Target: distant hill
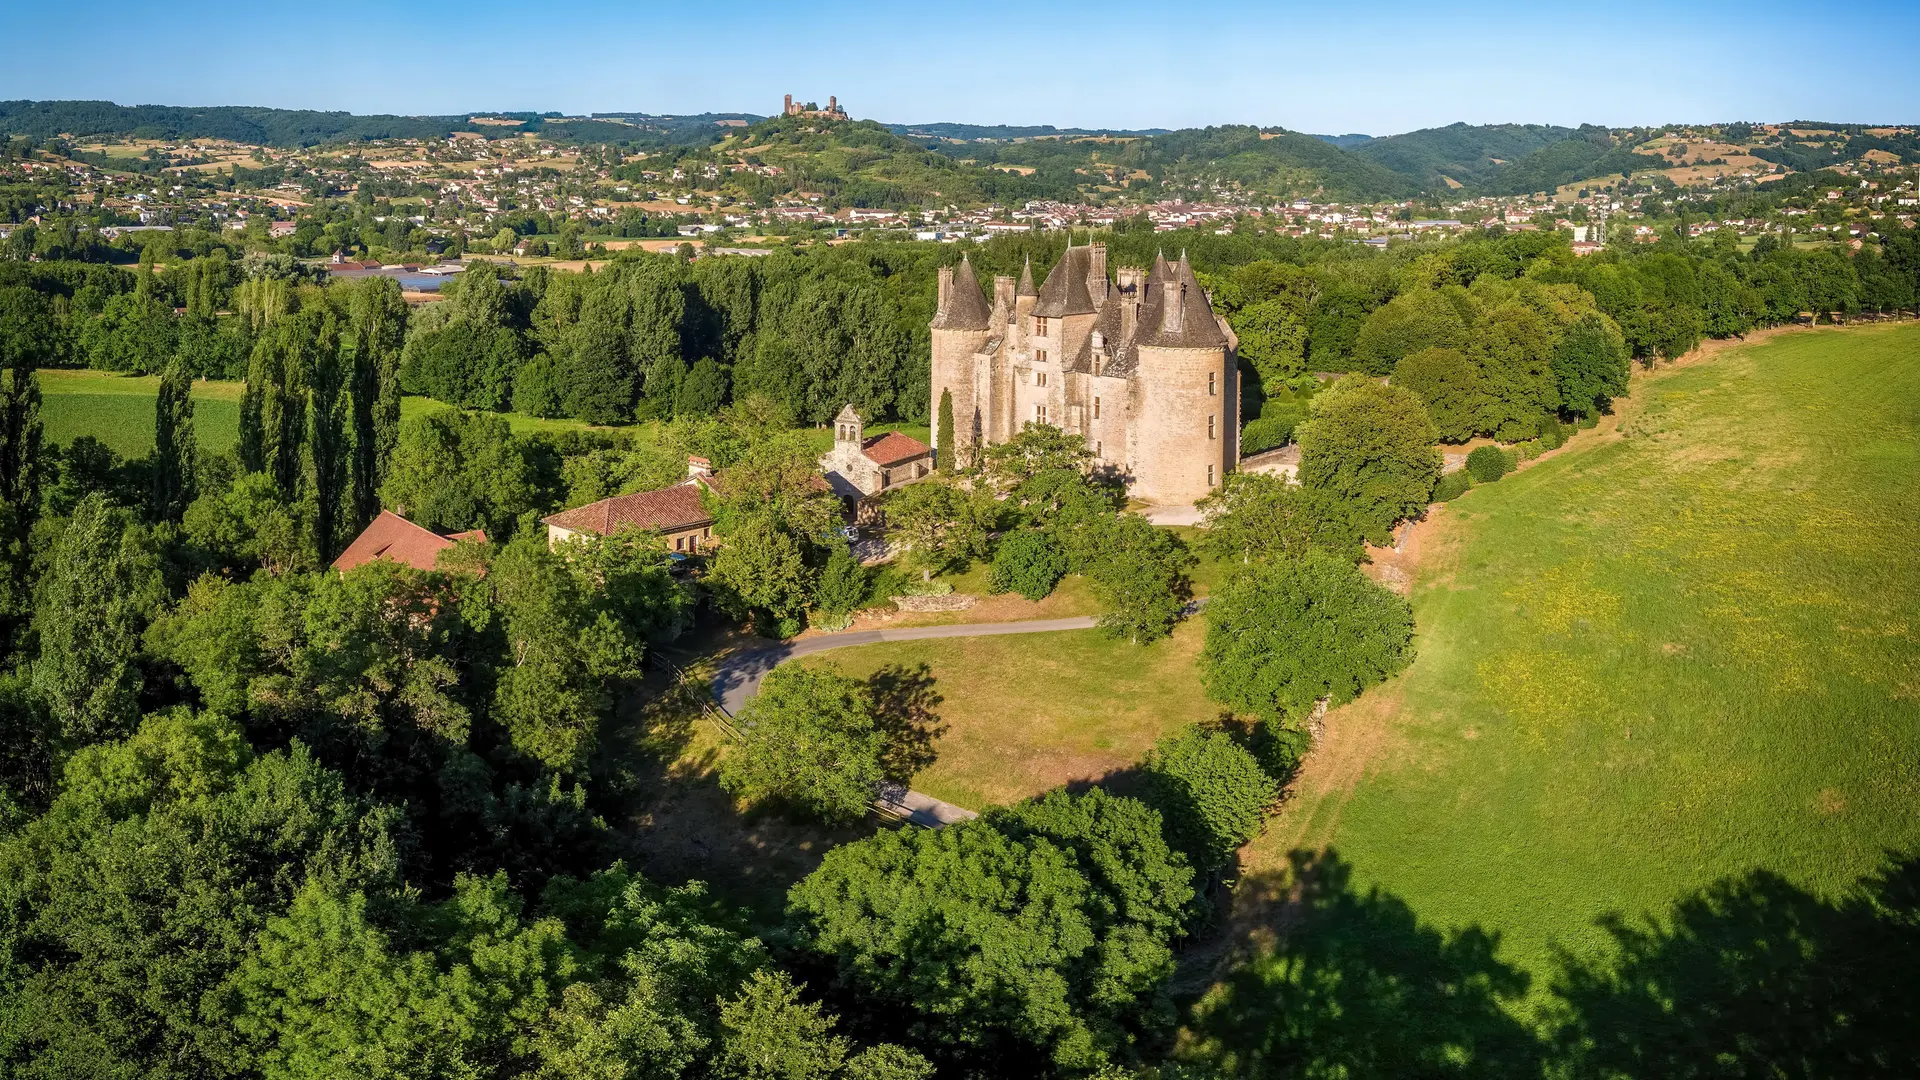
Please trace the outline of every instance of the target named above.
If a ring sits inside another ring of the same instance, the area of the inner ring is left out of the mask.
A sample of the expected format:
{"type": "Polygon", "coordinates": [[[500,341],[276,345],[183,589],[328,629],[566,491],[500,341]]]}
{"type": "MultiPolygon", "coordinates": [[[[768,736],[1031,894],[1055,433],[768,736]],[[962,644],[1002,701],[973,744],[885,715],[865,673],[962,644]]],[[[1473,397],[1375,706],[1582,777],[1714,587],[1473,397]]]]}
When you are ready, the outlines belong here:
{"type": "Polygon", "coordinates": [[[1374,141],[1377,137],[1364,134],[1327,135],[1322,134],[1313,136],[1341,148],[1350,150],[1374,141]]]}
{"type": "Polygon", "coordinates": [[[1562,185],[1585,179],[1650,168],[1661,168],[1668,163],[1659,157],[1635,152],[1636,143],[1616,138],[1605,128],[1588,125],[1579,129],[1570,136],[1547,144],[1498,169],[1479,186],[1489,194],[1512,195],[1551,191],[1562,185]]]}
{"type": "Polygon", "coordinates": [[[1350,149],[1359,156],[1407,177],[1424,189],[1435,190],[1459,187],[1478,187],[1493,178],[1507,164],[1551,144],[1568,139],[1576,134],[1575,129],[1545,125],[1514,124],[1476,125],[1457,123],[1445,127],[1424,129],[1350,145],[1350,149]]]}
{"type": "Polygon", "coordinates": [[[1056,128],[1050,125],[1029,126],[979,125],[952,123],[930,123],[926,124],[886,124],[891,131],[904,136],[969,141],[988,140],[1001,141],[1068,136],[1112,136],[1131,137],[1164,134],[1170,129],[1157,128],[1132,130],[1116,129],[1056,128]]]}
{"type": "Polygon", "coordinates": [[[567,118],[555,113],[485,113],[438,116],[361,115],[347,113],[240,106],[190,107],[150,105],[126,106],[104,101],[16,101],[0,102],[0,134],[19,134],[44,138],[63,134],[78,137],[109,135],[168,140],[210,138],[277,147],[313,146],[321,143],[403,138],[420,139],[442,138],[455,132],[470,132],[495,137],[529,131],[568,141],[706,144],[725,134],[718,120],[752,118],[744,114],[708,114],[685,117],[645,117],[635,113],[631,123],[608,119],[567,118]],[[473,123],[474,116],[512,122],[506,125],[473,123]]]}

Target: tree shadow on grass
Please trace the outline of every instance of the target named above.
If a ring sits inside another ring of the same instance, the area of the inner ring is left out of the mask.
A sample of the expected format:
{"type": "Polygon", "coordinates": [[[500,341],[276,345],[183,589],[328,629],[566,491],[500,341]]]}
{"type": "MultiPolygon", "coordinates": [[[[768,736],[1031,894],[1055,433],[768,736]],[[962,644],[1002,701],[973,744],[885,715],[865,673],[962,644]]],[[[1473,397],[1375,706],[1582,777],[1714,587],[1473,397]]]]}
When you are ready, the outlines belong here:
{"type": "Polygon", "coordinates": [[[1633,1077],[1914,1077],[1920,1069],[1920,859],[1893,860],[1844,898],[1827,901],[1764,871],[1726,879],[1685,898],[1660,919],[1603,918],[1611,947],[1593,957],[1558,956],[1537,1027],[1517,1019],[1512,1008],[1528,991],[1530,976],[1497,958],[1498,936],[1473,927],[1448,931],[1422,924],[1404,901],[1380,890],[1354,891],[1350,867],[1335,853],[1296,852],[1288,874],[1267,875],[1242,885],[1290,895],[1267,925],[1248,931],[1247,956],[1192,1005],[1179,1052],[1182,1060],[1232,1077],[1633,1077]]]}
{"type": "Polygon", "coordinates": [[[612,829],[614,853],[653,881],[672,884],[695,880],[707,882],[717,910],[747,909],[758,926],[781,925],[787,889],[817,867],[826,850],[873,834],[877,827],[891,827],[875,818],[833,828],[767,813],[745,813],[719,783],[716,766],[723,736],[702,713],[708,689],[696,680],[677,684],[656,672],[623,701],[618,724],[603,735],[604,752],[595,779],[605,799],[596,807],[612,829]]]}
{"type": "Polygon", "coordinates": [[[1847,895],[1828,902],[1770,872],[1760,871],[1719,882],[1682,900],[1661,920],[1606,917],[1600,922],[1612,939],[1607,956],[1558,959],[1553,1043],[1567,1075],[1606,1077],[1907,1077],[1920,1076],[1920,858],[1892,859],[1847,895]]]}
{"type": "Polygon", "coordinates": [[[1422,924],[1404,901],[1377,889],[1357,893],[1351,886],[1351,868],[1337,853],[1292,852],[1289,880],[1297,891],[1286,932],[1215,984],[1192,1008],[1182,1058],[1211,1065],[1226,1075],[1257,1077],[1325,1076],[1364,1077],[1538,1075],[1545,1047],[1505,1008],[1528,991],[1529,976],[1496,958],[1498,937],[1476,928],[1447,932],[1422,924]]]}
{"type": "Polygon", "coordinates": [[[874,702],[876,724],[886,740],[881,762],[883,773],[888,780],[904,784],[910,783],[914,775],[932,765],[937,758],[935,744],[949,728],[935,710],[943,699],[936,689],[930,665],[922,663],[911,667],[901,664],[890,664],[875,671],[866,684],[874,702]]]}

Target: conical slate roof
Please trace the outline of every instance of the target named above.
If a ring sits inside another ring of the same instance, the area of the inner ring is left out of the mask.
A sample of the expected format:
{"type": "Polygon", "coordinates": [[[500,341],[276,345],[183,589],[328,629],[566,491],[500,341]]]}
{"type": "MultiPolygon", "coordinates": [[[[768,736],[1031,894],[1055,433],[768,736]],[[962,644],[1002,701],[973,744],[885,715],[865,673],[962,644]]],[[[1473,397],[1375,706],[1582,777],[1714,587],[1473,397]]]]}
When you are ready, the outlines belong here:
{"type": "Polygon", "coordinates": [[[1033,281],[1031,269],[1031,260],[1030,255],[1024,262],[1022,272],[1016,290],[1016,296],[1037,296],[1033,281]]]}
{"type": "Polygon", "coordinates": [[[1179,348],[1222,348],[1228,343],[1184,254],[1178,263],[1168,264],[1163,255],[1157,258],[1148,283],[1147,298],[1141,313],[1138,340],[1143,345],[1179,348]],[[1165,306],[1176,299],[1183,304],[1179,329],[1165,329],[1165,306]]]}
{"type": "Polygon", "coordinates": [[[961,264],[957,267],[951,292],[946,309],[938,314],[932,324],[932,329],[976,331],[990,329],[990,313],[981,288],[967,258],[964,254],[961,264]]]}
{"type": "Polygon", "coordinates": [[[1051,318],[1094,313],[1097,309],[1088,290],[1087,280],[1091,271],[1090,249],[1085,247],[1075,248],[1070,247],[1055,265],[1040,288],[1033,312],[1036,316],[1051,318]]]}

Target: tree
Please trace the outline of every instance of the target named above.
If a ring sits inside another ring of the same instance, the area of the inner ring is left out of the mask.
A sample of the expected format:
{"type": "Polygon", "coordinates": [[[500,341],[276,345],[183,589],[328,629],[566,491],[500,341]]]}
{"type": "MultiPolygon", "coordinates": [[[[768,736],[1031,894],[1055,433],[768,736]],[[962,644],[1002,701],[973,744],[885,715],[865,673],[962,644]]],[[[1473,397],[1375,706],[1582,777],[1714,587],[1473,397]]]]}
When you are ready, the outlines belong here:
{"type": "Polygon", "coordinates": [[[936,432],[936,470],[945,473],[951,473],[955,466],[955,430],[951,390],[943,387],[940,400],[936,432]]]}
{"type": "Polygon", "coordinates": [[[149,517],[156,521],[179,522],[194,494],[194,472],[198,448],[195,438],[190,376],[185,366],[176,359],[162,376],[156,400],[156,443],[152,458],[152,489],[149,517]]]}
{"type": "Polygon", "coordinates": [[[984,460],[986,472],[1000,490],[1007,491],[1047,470],[1067,470],[1084,473],[1092,460],[1092,451],[1083,436],[1069,433],[1049,424],[1026,423],[1011,439],[985,447],[984,460]]]}
{"type": "Polygon", "coordinates": [[[41,392],[32,365],[37,362],[37,355],[0,340],[0,348],[9,349],[6,366],[0,366],[0,649],[11,650],[13,637],[26,618],[30,607],[31,555],[30,538],[41,507],[42,453],[41,392]]]}
{"type": "Polygon", "coordinates": [[[736,523],[714,556],[707,580],[716,593],[716,601],[735,618],[753,617],[763,631],[786,637],[799,631],[804,612],[814,594],[814,573],[806,562],[800,543],[767,513],[759,513],[736,523]]]}
{"type": "Polygon", "coordinates": [[[1449,442],[1464,442],[1481,432],[1481,420],[1490,408],[1479,367],[1460,350],[1451,348],[1429,348],[1403,357],[1394,368],[1392,383],[1416,392],[1425,405],[1440,439],[1449,442]]]}
{"type": "Polygon", "coordinates": [[[317,765],[303,748],[254,755],[234,721],[179,710],[147,718],[130,738],[81,750],[67,766],[60,795],[46,814],[0,841],[0,949],[12,959],[0,992],[0,1011],[10,1018],[4,1049],[8,1064],[53,1076],[145,1076],[168,1080],[245,1074],[223,994],[269,919],[285,912],[305,883],[322,878],[340,890],[389,895],[399,887],[398,812],[365,805],[347,793],[338,775],[317,765]]]}
{"type": "Polygon", "coordinates": [[[611,708],[614,681],[639,677],[642,643],[627,636],[612,615],[598,609],[587,589],[569,569],[564,556],[550,552],[543,536],[523,536],[504,546],[490,562],[484,580],[503,619],[506,655],[511,658],[499,675],[491,713],[506,730],[516,751],[557,773],[583,768],[596,743],[600,721],[611,708]]]}
{"type": "Polygon", "coordinates": [[[141,635],[160,588],[157,571],[126,514],[95,493],[82,500],[60,530],[39,585],[32,625],[40,650],[31,667],[32,686],[70,746],[82,745],[128,733],[138,719],[138,697],[144,681],[139,662],[141,635]]]}
{"type": "Polygon", "coordinates": [[[1552,360],[1552,370],[1557,383],[1561,405],[1570,414],[1586,417],[1608,409],[1612,398],[1626,393],[1628,388],[1629,360],[1625,340],[1610,318],[1595,312],[1569,329],[1556,347],[1552,360]]]}
{"type": "Polygon", "coordinates": [[[1237,712],[1257,717],[1272,729],[1298,727],[1320,698],[1334,705],[1346,703],[1371,685],[1398,672],[1411,661],[1412,613],[1407,601],[1375,584],[1350,563],[1311,550],[1298,559],[1252,564],[1237,571],[1215,595],[1206,609],[1207,629],[1201,656],[1202,680],[1212,698],[1237,712]]]}
{"type": "Polygon", "coordinates": [[[349,361],[335,349],[324,349],[315,356],[307,387],[307,401],[305,411],[309,425],[304,441],[310,453],[305,477],[312,487],[315,506],[313,535],[317,563],[329,564],[344,545],[340,535],[340,518],[343,510],[352,515],[348,483],[351,465],[349,379],[349,361]]]}
{"type": "Polygon", "coordinates": [[[1530,436],[1541,414],[1558,411],[1559,395],[1551,365],[1557,335],[1546,319],[1519,300],[1507,300],[1488,308],[1481,328],[1483,411],[1478,428],[1504,441],[1515,441],[1530,436]]]}
{"type": "Polygon", "coordinates": [[[676,416],[707,416],[717,413],[725,403],[727,395],[727,373],[725,368],[710,357],[704,357],[694,363],[680,383],[674,399],[672,412],[676,416]]]}
{"type": "Polygon", "coordinates": [[[751,975],[737,997],[721,1004],[720,1013],[723,1040],[714,1075],[731,1080],[828,1080],[837,1075],[848,1056],[849,1041],[831,1033],[835,1021],[817,1004],[800,1000],[799,989],[785,973],[762,970],[751,975]]]}
{"type": "Polygon", "coordinates": [[[515,436],[504,417],[447,410],[411,418],[402,425],[400,439],[387,468],[387,478],[379,493],[386,506],[428,528],[449,531],[484,528],[493,539],[511,538],[522,524],[535,522],[541,509],[554,501],[552,470],[533,441],[515,436]]]}
{"type": "Polygon", "coordinates": [[[1193,562],[1191,554],[1174,533],[1156,527],[1139,514],[1121,514],[1099,535],[1099,554],[1090,572],[1095,595],[1105,609],[1098,622],[1109,634],[1145,645],[1167,635],[1183,610],[1190,586],[1185,572],[1193,562]]]}
{"type": "Polygon", "coordinates": [[[351,359],[350,392],[352,404],[352,454],[350,466],[353,528],[363,528],[379,511],[379,492],[399,440],[401,391],[397,367],[406,329],[407,311],[397,279],[373,277],[354,284],[348,298],[348,349],[351,359]]]}
{"type": "Polygon", "coordinates": [[[943,573],[966,564],[971,559],[985,555],[988,536],[998,512],[998,505],[989,492],[969,489],[948,476],[937,476],[906,486],[892,493],[883,504],[889,526],[901,537],[914,563],[926,573],[943,573]]]}
{"type": "Polygon", "coordinates": [[[1170,844],[1203,870],[1231,863],[1235,851],[1258,835],[1267,810],[1278,796],[1280,786],[1262,768],[1257,758],[1224,733],[1191,726],[1160,740],[1143,763],[1146,782],[1143,800],[1162,813],[1170,844]]]}
{"type": "Polygon", "coordinates": [[[1331,494],[1343,502],[1357,531],[1370,543],[1385,544],[1395,523],[1423,511],[1442,467],[1434,444],[1438,436],[1420,398],[1410,390],[1351,375],[1314,397],[1309,418],[1300,428],[1301,459],[1297,475],[1303,487],[1331,494]]]}
{"type": "MultiPolygon", "coordinates": [[[[1403,357],[1430,348],[1463,349],[1469,344],[1469,330],[1467,322],[1452,299],[1440,290],[1417,288],[1397,296],[1371,314],[1361,326],[1354,348],[1354,361],[1359,371],[1374,374],[1390,373],[1403,357]]],[[[1455,288],[1453,297],[1463,295],[1455,288]]]]}
{"type": "Polygon", "coordinates": [[[892,830],[829,850],[818,869],[790,890],[789,906],[802,925],[805,945],[835,963],[836,981],[868,1007],[906,1015],[905,1035],[960,1071],[994,1075],[1031,1072],[1037,1056],[1064,1070],[1091,1070],[1144,1032],[1168,1031],[1173,1016],[1160,992],[1173,968],[1169,941],[1179,930],[1192,895],[1190,867],[1166,846],[1159,815],[1138,802],[1093,789],[1081,796],[1056,791],[1042,799],[939,830],[892,830]]]}
{"type": "Polygon", "coordinates": [[[1058,544],[1047,532],[1028,528],[1004,534],[996,548],[989,577],[989,590],[994,593],[1015,592],[1029,600],[1038,601],[1050,594],[1067,571],[1068,559],[1058,544]]]}
{"type": "Polygon", "coordinates": [[[829,823],[851,822],[864,816],[882,778],[881,759],[884,739],[875,722],[874,703],[864,684],[837,672],[791,665],[777,668],[766,676],[760,691],[737,718],[740,737],[721,761],[721,778],[728,790],[751,802],[779,802],[829,823]]]}
{"type": "Polygon", "coordinates": [[[847,544],[834,544],[821,575],[814,603],[821,612],[832,617],[843,617],[858,608],[866,598],[868,589],[867,575],[847,544]]]}
{"type": "Polygon", "coordinates": [[[1357,533],[1345,514],[1345,503],[1326,491],[1306,488],[1269,474],[1238,472],[1229,474],[1220,488],[1198,503],[1204,528],[1196,543],[1203,551],[1224,562],[1242,562],[1296,558],[1312,548],[1356,560],[1360,553],[1357,533]]]}
{"type": "Polygon", "coordinates": [[[1232,322],[1239,339],[1239,355],[1253,366],[1264,386],[1276,386],[1305,373],[1309,334],[1306,322],[1299,317],[1294,305],[1284,300],[1269,300],[1244,308],[1232,322]]]}

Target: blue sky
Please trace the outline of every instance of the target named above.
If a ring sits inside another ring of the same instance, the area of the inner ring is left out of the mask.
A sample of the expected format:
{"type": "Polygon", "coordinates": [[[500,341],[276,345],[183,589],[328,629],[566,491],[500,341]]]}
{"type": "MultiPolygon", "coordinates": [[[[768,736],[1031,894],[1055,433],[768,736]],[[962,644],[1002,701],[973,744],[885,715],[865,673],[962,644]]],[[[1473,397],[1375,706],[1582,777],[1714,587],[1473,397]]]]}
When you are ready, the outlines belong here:
{"type": "Polygon", "coordinates": [[[1638,124],[1724,119],[1920,122],[1920,64],[1912,60],[1920,3],[1869,0],[1843,5],[1626,0],[1565,7],[1471,0],[1456,4],[1269,4],[1184,0],[1037,3],[979,0],[902,4],[843,2],[624,3],[505,0],[163,6],[112,0],[0,1],[0,98],[99,98],[127,104],[246,104],[424,115],[484,110],[774,112],[784,92],[821,101],[835,93],[855,116],[882,120],[1138,127],[1260,122],[1313,132],[1385,134],[1455,121],[1638,124]]]}

